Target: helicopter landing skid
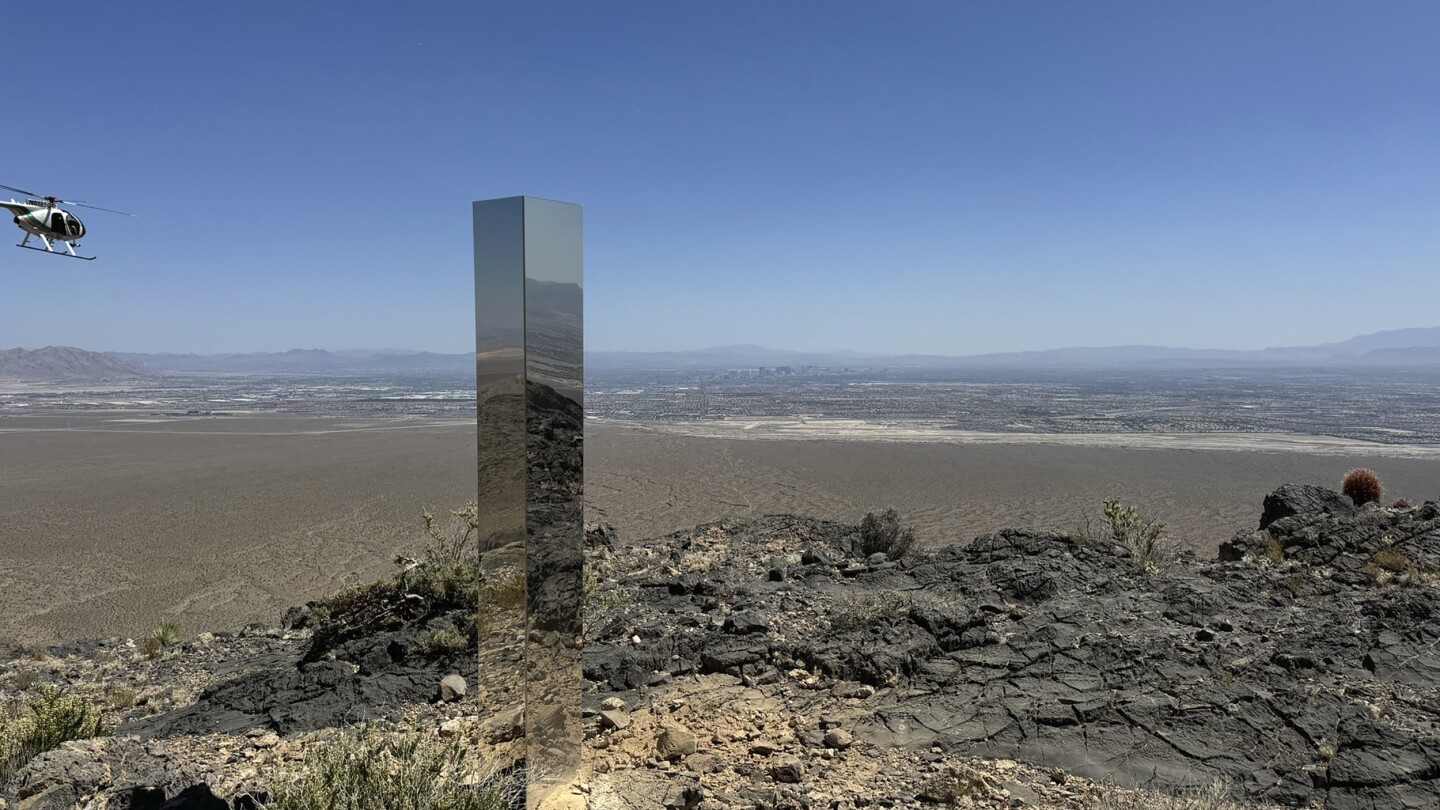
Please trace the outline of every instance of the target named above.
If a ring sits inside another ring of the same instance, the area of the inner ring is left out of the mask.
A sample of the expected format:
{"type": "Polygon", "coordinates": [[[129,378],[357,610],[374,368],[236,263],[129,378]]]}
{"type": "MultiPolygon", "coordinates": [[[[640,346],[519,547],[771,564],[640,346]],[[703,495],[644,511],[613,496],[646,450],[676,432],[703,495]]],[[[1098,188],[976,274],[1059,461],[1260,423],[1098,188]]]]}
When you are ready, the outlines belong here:
{"type": "Polygon", "coordinates": [[[73,258],[86,261],[93,261],[98,257],[92,256],[83,256],[76,254],[51,250],[45,248],[33,246],[23,243],[19,243],[17,247],[48,253],[50,255],[68,258],[73,258]]]}

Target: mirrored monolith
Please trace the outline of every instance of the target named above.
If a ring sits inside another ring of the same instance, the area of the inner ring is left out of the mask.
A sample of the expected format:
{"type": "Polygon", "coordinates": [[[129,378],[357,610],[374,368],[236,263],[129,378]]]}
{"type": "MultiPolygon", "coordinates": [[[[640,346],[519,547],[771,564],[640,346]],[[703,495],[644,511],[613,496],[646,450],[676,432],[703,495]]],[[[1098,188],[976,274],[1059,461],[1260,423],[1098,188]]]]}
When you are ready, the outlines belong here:
{"type": "Polygon", "coordinates": [[[474,203],[478,454],[481,561],[480,650],[481,686],[493,711],[523,706],[523,738],[502,741],[496,754],[516,765],[523,762],[529,782],[528,807],[537,808],[553,791],[574,781],[580,765],[581,599],[583,579],[583,390],[582,223],[580,206],[524,196],[474,203]]]}

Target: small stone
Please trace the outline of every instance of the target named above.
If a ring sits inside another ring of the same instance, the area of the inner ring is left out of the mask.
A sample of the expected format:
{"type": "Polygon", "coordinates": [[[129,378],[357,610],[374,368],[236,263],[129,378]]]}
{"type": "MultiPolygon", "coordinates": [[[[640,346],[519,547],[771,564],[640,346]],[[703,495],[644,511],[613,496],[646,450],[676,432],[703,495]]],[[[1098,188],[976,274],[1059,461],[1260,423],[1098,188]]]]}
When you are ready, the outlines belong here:
{"type": "Polygon", "coordinates": [[[762,756],[768,756],[775,753],[780,750],[780,746],[772,741],[764,740],[758,740],[750,745],[750,753],[762,756]]]}
{"type": "Polygon", "coordinates": [[[599,716],[599,721],[602,727],[611,728],[619,730],[623,730],[630,725],[631,721],[627,713],[623,711],[613,710],[608,711],[602,711],[599,716]]]}
{"type": "Polygon", "coordinates": [[[625,700],[615,696],[605,698],[601,703],[600,707],[602,711],[628,711],[628,706],[625,700]]]}
{"type": "Polygon", "coordinates": [[[695,753],[698,747],[696,737],[693,732],[677,723],[667,721],[662,724],[662,728],[656,740],[657,753],[663,760],[670,761],[678,760],[695,753]]]}
{"type": "Polygon", "coordinates": [[[439,737],[447,739],[453,738],[459,735],[461,728],[461,722],[458,718],[454,718],[441,723],[439,730],[439,737]]]}
{"type": "Polygon", "coordinates": [[[468,691],[467,683],[462,676],[453,673],[441,679],[439,690],[441,700],[447,702],[453,702],[465,696],[468,691]]]}
{"type": "Polygon", "coordinates": [[[775,781],[788,784],[798,784],[802,779],[805,772],[805,765],[798,758],[791,756],[786,756],[770,768],[770,774],[775,781]]]}
{"type": "Polygon", "coordinates": [[[824,743],[826,747],[838,750],[843,750],[851,746],[854,740],[853,735],[844,729],[836,728],[827,732],[824,737],[824,743]]]}

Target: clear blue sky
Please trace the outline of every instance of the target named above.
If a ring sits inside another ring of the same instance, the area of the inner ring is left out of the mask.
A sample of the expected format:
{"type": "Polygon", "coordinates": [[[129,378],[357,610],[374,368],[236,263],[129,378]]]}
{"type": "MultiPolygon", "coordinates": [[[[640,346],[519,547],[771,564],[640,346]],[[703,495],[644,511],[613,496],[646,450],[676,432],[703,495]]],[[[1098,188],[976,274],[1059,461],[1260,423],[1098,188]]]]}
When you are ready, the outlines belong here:
{"type": "Polygon", "coordinates": [[[361,347],[468,351],[472,337],[469,201],[521,193],[581,203],[586,209],[587,344],[593,349],[671,349],[751,341],[780,348],[952,353],[1129,343],[1244,348],[1329,341],[1384,328],[1436,325],[1440,283],[1440,4],[1425,2],[684,2],[274,2],[6,3],[3,41],[10,77],[0,182],[140,213],[139,220],[89,213],[91,264],[0,248],[0,347],[64,344],[107,350],[206,352],[361,347]]]}

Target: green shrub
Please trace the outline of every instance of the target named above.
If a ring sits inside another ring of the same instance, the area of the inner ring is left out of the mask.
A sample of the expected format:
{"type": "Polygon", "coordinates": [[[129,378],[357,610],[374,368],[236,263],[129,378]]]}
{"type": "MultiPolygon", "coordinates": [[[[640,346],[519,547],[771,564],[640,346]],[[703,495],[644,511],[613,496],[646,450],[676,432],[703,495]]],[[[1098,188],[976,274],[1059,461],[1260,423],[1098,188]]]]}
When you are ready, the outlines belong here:
{"type": "Polygon", "coordinates": [[[877,515],[872,512],[866,514],[860,525],[861,542],[860,551],[866,556],[882,551],[891,559],[901,559],[915,546],[916,536],[913,526],[901,527],[896,509],[890,508],[877,515]]]}
{"type": "Polygon", "coordinates": [[[151,638],[158,642],[161,647],[169,647],[180,643],[181,639],[181,634],[179,625],[174,622],[166,622],[161,625],[152,632],[151,638]]]}
{"type": "Polygon", "coordinates": [[[88,700],[79,696],[63,694],[58,687],[47,685],[40,688],[39,698],[27,705],[0,714],[0,785],[32,759],[69,741],[86,739],[109,734],[110,730],[103,724],[99,710],[88,700]]]}
{"type": "Polygon", "coordinates": [[[524,782],[520,776],[496,773],[474,759],[459,743],[448,744],[413,736],[406,738],[383,737],[369,729],[335,742],[310,748],[296,771],[281,777],[271,788],[271,799],[265,810],[508,810],[524,797],[524,782]]]}
{"type": "Polygon", "coordinates": [[[1111,539],[1129,550],[1135,563],[1148,574],[1160,573],[1171,564],[1179,551],[1179,544],[1167,535],[1164,523],[1143,517],[1135,507],[1125,506],[1116,497],[1104,500],[1103,513],[1111,539]]]}
{"type": "Polygon", "coordinates": [[[1383,488],[1381,480],[1377,474],[1371,470],[1363,468],[1349,470],[1342,482],[1342,490],[1357,506],[1372,502],[1379,502],[1383,495],[1383,488]]]}

